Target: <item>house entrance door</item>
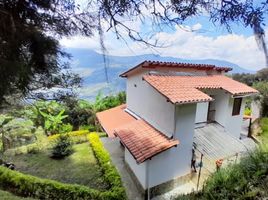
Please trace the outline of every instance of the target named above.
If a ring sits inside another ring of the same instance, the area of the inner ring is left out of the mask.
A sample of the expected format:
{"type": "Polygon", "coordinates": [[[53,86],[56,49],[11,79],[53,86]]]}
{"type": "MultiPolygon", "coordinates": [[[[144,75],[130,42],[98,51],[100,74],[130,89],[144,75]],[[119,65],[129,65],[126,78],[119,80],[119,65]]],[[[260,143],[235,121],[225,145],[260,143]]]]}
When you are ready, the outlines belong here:
{"type": "MultiPolygon", "coordinates": [[[[215,120],[215,113],[216,111],[215,100],[214,101],[210,101],[209,103],[208,110],[207,118],[207,122],[214,122],[215,120]]],[[[211,96],[214,100],[215,98],[213,97],[215,96],[211,96]]]]}

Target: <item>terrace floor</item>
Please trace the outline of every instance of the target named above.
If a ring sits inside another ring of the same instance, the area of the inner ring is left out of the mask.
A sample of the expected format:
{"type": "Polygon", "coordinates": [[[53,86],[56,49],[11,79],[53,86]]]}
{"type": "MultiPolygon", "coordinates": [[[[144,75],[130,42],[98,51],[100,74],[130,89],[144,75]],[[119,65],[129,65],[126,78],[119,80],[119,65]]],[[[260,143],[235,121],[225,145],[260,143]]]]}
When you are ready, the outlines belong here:
{"type": "Polygon", "coordinates": [[[237,154],[245,153],[254,149],[256,145],[255,144],[255,143],[252,139],[248,138],[238,139],[234,137],[229,133],[220,125],[216,123],[209,123],[202,127],[198,128],[195,129],[194,139],[194,143],[195,143],[198,151],[204,154],[207,158],[215,160],[227,158],[234,156],[237,154]]]}

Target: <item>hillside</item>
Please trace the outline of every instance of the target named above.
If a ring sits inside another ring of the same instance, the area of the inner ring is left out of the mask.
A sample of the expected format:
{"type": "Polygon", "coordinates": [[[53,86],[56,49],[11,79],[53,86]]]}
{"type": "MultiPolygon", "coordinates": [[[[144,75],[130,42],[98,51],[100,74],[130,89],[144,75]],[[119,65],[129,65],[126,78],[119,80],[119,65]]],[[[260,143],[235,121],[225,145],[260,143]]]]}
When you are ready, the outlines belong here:
{"type": "Polygon", "coordinates": [[[105,94],[111,94],[125,89],[125,80],[119,77],[119,74],[128,69],[146,60],[168,61],[175,62],[193,63],[210,64],[214,64],[218,66],[225,66],[233,68],[232,73],[254,73],[254,71],[250,71],[243,68],[233,63],[227,61],[221,60],[212,59],[196,60],[189,60],[171,57],[164,57],[157,55],[151,54],[147,54],[136,56],[106,56],[107,60],[106,65],[108,66],[107,70],[108,78],[109,83],[107,85],[105,73],[103,55],[96,52],[92,50],[86,49],[79,49],[69,48],[65,50],[72,55],[72,68],[82,76],[83,80],[83,87],[79,91],[80,97],[87,99],[93,99],[100,90],[105,94]]]}

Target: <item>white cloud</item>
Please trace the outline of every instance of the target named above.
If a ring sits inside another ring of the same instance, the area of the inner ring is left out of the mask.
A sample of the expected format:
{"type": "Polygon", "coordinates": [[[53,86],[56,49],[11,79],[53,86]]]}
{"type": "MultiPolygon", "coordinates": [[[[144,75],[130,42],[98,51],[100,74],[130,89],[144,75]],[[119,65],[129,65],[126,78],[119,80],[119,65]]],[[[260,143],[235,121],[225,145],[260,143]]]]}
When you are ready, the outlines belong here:
{"type": "MultiPolygon", "coordinates": [[[[126,46],[122,40],[116,40],[114,35],[112,33],[108,33],[105,38],[106,46],[110,54],[119,56],[128,55],[136,55],[150,53],[158,53],[163,56],[170,56],[187,59],[219,59],[233,62],[241,66],[241,67],[253,70],[257,70],[265,67],[265,61],[263,52],[258,47],[254,36],[247,36],[235,34],[229,34],[217,36],[218,37],[207,36],[196,31],[192,32],[190,31],[186,31],[179,27],[176,27],[175,31],[171,33],[163,32],[156,33],[153,39],[157,39],[161,45],[162,42],[168,47],[155,49],[147,48],[143,45],[139,43],[130,41],[128,39],[128,46],[126,46]]],[[[98,37],[91,38],[75,37],[71,39],[62,39],[61,44],[67,47],[87,48],[99,51],[99,42],[98,37]]],[[[198,30],[202,28],[202,24],[196,24],[190,28],[193,30],[198,30]]]]}

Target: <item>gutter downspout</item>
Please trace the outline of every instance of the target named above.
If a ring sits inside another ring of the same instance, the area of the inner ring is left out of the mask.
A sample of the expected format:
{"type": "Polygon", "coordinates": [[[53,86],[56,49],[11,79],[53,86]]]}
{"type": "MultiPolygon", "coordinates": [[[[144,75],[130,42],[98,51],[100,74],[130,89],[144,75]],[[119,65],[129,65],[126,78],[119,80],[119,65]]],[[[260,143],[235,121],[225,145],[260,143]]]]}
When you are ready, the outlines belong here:
{"type": "Polygon", "coordinates": [[[176,114],[177,108],[177,104],[174,104],[175,108],[174,113],[174,128],[172,136],[172,138],[174,138],[176,130],[176,114]]]}
{"type": "Polygon", "coordinates": [[[150,189],[149,174],[149,167],[150,159],[148,159],[146,165],[146,181],[147,193],[147,197],[145,194],[145,199],[150,200],[150,189]]]}

